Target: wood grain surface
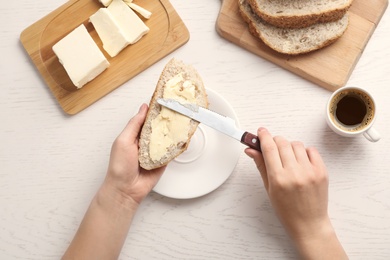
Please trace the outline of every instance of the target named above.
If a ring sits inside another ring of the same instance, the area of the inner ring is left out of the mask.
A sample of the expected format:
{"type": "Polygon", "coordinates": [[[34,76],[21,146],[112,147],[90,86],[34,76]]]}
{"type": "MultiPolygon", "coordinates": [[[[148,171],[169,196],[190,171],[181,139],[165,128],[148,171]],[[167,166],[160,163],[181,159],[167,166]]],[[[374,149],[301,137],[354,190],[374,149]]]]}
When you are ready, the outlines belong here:
{"type": "Polygon", "coordinates": [[[375,0],[371,1],[361,0],[354,0],[349,12],[350,21],[347,30],[342,37],[333,44],[327,47],[314,52],[302,55],[292,56],[278,53],[267,46],[257,38],[252,36],[249,32],[247,25],[241,17],[238,11],[238,0],[223,0],[216,26],[217,30],[221,36],[253,53],[270,61],[290,71],[327,89],[333,91],[345,85],[348,80],[366,45],[385,11],[388,4],[388,0],[375,0]]]}
{"type": "Polygon", "coordinates": [[[151,30],[135,44],[128,46],[115,57],[111,57],[103,50],[102,43],[93,26],[89,21],[89,17],[103,6],[96,0],[71,0],[48,15],[23,31],[20,38],[26,50],[32,59],[45,81],[65,112],[69,114],[76,114],[149,67],[160,59],[187,42],[189,38],[188,30],[168,0],[160,0],[145,1],[139,4],[146,9],[152,11],[152,17],[144,22],[151,30]],[[78,90],[72,83],[65,70],[52,50],[53,45],[82,23],[86,25],[87,29],[110,63],[110,67],[93,80],[78,90]]]}

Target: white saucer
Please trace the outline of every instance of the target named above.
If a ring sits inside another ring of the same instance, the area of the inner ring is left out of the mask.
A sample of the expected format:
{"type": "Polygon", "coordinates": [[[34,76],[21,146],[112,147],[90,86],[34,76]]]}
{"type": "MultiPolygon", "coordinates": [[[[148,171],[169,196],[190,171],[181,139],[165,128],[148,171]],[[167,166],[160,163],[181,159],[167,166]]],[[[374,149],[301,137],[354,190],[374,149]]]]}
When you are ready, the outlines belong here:
{"type": "MultiPolygon", "coordinates": [[[[198,128],[192,138],[188,149],[174,160],[168,164],[165,172],[153,190],[158,193],[167,197],[179,199],[187,199],[199,197],[209,193],[216,189],[225,182],[233,171],[238,161],[242,148],[240,142],[213,129],[200,123],[198,128]]],[[[224,98],[214,91],[207,89],[208,98],[210,103],[209,109],[232,118],[236,121],[236,125],[239,126],[239,122],[233,109],[230,105],[224,98]]]]}

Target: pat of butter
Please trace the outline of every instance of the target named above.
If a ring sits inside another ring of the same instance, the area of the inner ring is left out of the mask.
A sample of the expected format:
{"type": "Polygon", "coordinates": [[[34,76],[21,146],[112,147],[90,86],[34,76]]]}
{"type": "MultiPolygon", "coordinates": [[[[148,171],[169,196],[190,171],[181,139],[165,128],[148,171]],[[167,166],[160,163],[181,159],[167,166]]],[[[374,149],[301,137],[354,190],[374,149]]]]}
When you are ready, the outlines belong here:
{"type": "Polygon", "coordinates": [[[113,0],[99,0],[100,4],[101,2],[103,6],[104,5],[106,7],[110,5],[112,1],[113,0]]]}
{"type": "MultiPolygon", "coordinates": [[[[169,147],[173,145],[175,146],[180,143],[185,143],[188,139],[188,133],[190,129],[190,123],[191,119],[178,113],[164,107],[162,107],[160,113],[151,123],[152,132],[150,138],[149,149],[150,157],[153,161],[157,161],[163,158],[163,157],[167,152],[169,147]]],[[[167,82],[164,88],[163,98],[172,98],[182,102],[192,103],[196,103],[196,87],[193,82],[184,79],[182,74],[178,74],[167,82]]]]}
{"type": "Polygon", "coordinates": [[[113,1],[111,0],[99,0],[99,2],[103,4],[105,7],[109,6],[109,4],[113,1]]]}
{"type": "Polygon", "coordinates": [[[120,26],[116,21],[114,17],[111,13],[107,8],[100,8],[97,12],[90,17],[90,20],[103,43],[103,47],[106,52],[112,57],[114,57],[130,43],[130,42],[126,37],[123,31],[120,26]]]}
{"type": "Polygon", "coordinates": [[[152,14],[151,12],[147,10],[136,4],[132,3],[127,3],[129,6],[131,8],[144,17],[144,18],[149,19],[150,19],[150,18],[152,14]]]}
{"type": "Polygon", "coordinates": [[[80,88],[103,72],[109,65],[109,63],[88,32],[83,24],[79,26],[54,45],[52,49],[65,69],[71,80],[76,87],[80,88]]]}
{"type": "Polygon", "coordinates": [[[111,4],[107,8],[115,18],[121,29],[126,39],[132,44],[138,41],[144,35],[149,32],[149,28],[145,24],[138,16],[126,3],[121,0],[113,0],[111,4]]]}

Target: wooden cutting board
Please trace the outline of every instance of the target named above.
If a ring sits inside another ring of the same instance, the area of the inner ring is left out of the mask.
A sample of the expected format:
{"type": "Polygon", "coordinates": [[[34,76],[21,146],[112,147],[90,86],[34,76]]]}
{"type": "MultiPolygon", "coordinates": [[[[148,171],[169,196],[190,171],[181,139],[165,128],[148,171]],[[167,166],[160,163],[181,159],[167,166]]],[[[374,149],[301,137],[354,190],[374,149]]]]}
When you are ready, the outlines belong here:
{"type": "Polygon", "coordinates": [[[388,0],[355,0],[349,10],[350,18],[350,23],[348,28],[344,35],[333,44],[323,49],[307,54],[296,56],[292,56],[280,54],[267,47],[264,43],[250,34],[247,25],[241,17],[238,11],[238,0],[223,0],[221,9],[216,24],[216,29],[221,36],[234,43],[261,57],[270,61],[320,86],[332,91],[344,86],[347,82],[365,47],[386,9],[388,5],[388,0]]]}
{"type": "Polygon", "coordinates": [[[139,5],[152,12],[151,18],[143,21],[150,29],[149,33],[136,43],[127,47],[115,57],[111,58],[103,49],[101,41],[88,18],[102,7],[98,0],[71,0],[24,30],[20,35],[21,42],[53,94],[64,111],[69,114],[76,114],[149,67],[156,62],[184,44],[189,40],[189,33],[186,27],[168,0],[158,0],[140,1],[139,5]],[[110,67],[92,81],[88,83],[82,88],[78,90],[74,87],[65,70],[52,50],[52,46],[82,23],[85,24],[90,34],[110,63],[110,67]]]}

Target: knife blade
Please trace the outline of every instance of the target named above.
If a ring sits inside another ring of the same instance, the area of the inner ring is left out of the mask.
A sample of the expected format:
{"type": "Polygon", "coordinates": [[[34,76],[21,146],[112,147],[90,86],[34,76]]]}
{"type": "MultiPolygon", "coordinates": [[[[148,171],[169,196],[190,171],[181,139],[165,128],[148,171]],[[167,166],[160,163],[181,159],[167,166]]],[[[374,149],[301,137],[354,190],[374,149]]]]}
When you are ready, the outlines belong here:
{"type": "Polygon", "coordinates": [[[237,140],[251,148],[256,150],[261,151],[259,138],[255,135],[246,131],[244,131],[238,128],[235,123],[235,120],[229,117],[224,116],[212,111],[194,104],[190,103],[182,103],[178,101],[173,99],[160,98],[156,101],[161,105],[179,113],[192,119],[196,121],[206,125],[216,130],[237,140]]]}

